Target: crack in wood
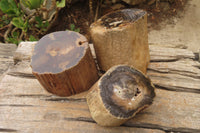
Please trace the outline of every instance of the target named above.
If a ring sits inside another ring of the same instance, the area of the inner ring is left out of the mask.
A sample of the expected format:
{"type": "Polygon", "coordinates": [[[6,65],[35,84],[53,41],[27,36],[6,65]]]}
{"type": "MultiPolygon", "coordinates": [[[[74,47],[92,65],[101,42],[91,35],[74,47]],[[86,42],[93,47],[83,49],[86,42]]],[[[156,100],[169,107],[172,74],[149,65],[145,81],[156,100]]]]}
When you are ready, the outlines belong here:
{"type": "Polygon", "coordinates": [[[13,129],[4,128],[0,128],[0,132],[17,132],[17,130],[13,129]]]}
{"type": "Polygon", "coordinates": [[[50,95],[36,94],[28,94],[30,95],[26,94],[27,95],[23,94],[19,94],[17,95],[6,95],[4,96],[13,97],[24,97],[28,98],[26,97],[31,98],[42,98],[40,97],[44,98],[48,98],[53,96],[54,95],[50,95]]]}
{"type": "Polygon", "coordinates": [[[25,73],[15,72],[8,72],[7,75],[14,76],[14,77],[27,78],[32,79],[36,79],[36,77],[32,74],[25,73]]]}
{"type": "Polygon", "coordinates": [[[64,119],[63,117],[63,120],[72,121],[80,121],[92,123],[96,123],[92,118],[82,117],[73,118],[69,118],[65,117],[64,119]]]}
{"type": "Polygon", "coordinates": [[[49,101],[62,102],[86,102],[86,99],[84,98],[66,98],[56,97],[52,95],[35,94],[35,95],[33,94],[29,95],[19,94],[17,95],[4,95],[4,97],[15,97],[30,98],[41,98],[41,100],[49,101]]]}
{"type": "Polygon", "coordinates": [[[195,65],[193,66],[197,68],[200,69],[200,66],[198,66],[195,65]]]}
{"type": "MultiPolygon", "coordinates": [[[[184,133],[199,133],[200,131],[200,129],[185,128],[181,127],[176,128],[172,127],[168,127],[160,125],[147,123],[130,123],[128,122],[124,124],[120,127],[128,127],[141,128],[154,129],[161,130],[166,132],[181,133],[179,132],[184,133]]],[[[79,121],[92,123],[96,123],[92,118],[82,117],[72,118],[68,118],[66,117],[62,120],[71,121],[79,121]]]]}
{"type": "Polygon", "coordinates": [[[194,61],[199,61],[199,53],[194,53],[195,56],[194,61]]]}
{"type": "Polygon", "coordinates": [[[5,106],[18,107],[35,107],[35,105],[31,105],[19,104],[0,104],[0,106],[5,106]]]}
{"type": "Polygon", "coordinates": [[[86,99],[84,98],[76,98],[78,99],[70,98],[48,98],[50,99],[45,99],[46,101],[50,101],[63,102],[86,102],[86,99]]]}
{"type": "Polygon", "coordinates": [[[200,131],[200,129],[194,129],[190,128],[178,127],[176,128],[172,127],[168,127],[160,125],[147,123],[126,123],[121,126],[128,127],[132,127],[141,128],[156,129],[161,130],[166,132],[181,133],[199,133],[200,131]]]}
{"type": "MultiPolygon", "coordinates": [[[[193,76],[198,74],[195,74],[197,73],[186,71],[181,71],[183,70],[180,71],[176,70],[172,70],[166,71],[156,70],[152,68],[148,68],[148,71],[156,72],[166,74],[172,73],[170,74],[176,74],[189,77],[197,79],[200,79],[200,76],[193,76]],[[183,72],[185,73],[182,73],[183,72]],[[191,75],[192,74],[194,75],[191,75]]],[[[195,67],[199,68],[197,67],[199,67],[200,70],[200,67],[198,66],[194,66],[195,67]]]]}
{"type": "Polygon", "coordinates": [[[183,88],[179,87],[171,88],[166,87],[155,84],[154,84],[157,89],[161,89],[169,91],[183,92],[186,92],[200,94],[200,90],[198,89],[187,88],[183,88]],[[176,89],[175,90],[175,88],[176,88],[176,89]]]}
{"type": "Polygon", "coordinates": [[[162,62],[160,63],[167,62],[175,62],[183,58],[179,58],[177,59],[162,59],[154,60],[150,60],[151,63],[156,62],[162,62]]]}

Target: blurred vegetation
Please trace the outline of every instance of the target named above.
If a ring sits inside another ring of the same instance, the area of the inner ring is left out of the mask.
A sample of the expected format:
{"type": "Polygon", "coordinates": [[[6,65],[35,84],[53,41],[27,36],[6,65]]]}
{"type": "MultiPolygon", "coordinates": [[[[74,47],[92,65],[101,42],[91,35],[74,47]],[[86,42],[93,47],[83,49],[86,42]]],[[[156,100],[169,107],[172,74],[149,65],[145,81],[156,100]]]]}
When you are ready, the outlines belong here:
{"type": "Polygon", "coordinates": [[[21,0],[18,2],[15,0],[0,0],[0,9],[3,13],[0,19],[0,28],[1,30],[5,30],[5,32],[3,36],[5,42],[18,44],[21,40],[28,41],[33,41],[38,40],[40,35],[44,35],[52,23],[55,19],[58,13],[58,12],[61,8],[65,7],[65,0],[58,1],[54,0],[21,0]]]}

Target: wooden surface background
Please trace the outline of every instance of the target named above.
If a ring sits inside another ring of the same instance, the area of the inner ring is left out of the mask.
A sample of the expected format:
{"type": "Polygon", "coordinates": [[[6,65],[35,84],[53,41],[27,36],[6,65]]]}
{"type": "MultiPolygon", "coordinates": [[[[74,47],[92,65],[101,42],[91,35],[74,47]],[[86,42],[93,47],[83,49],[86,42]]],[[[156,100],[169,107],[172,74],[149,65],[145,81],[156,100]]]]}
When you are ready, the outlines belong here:
{"type": "Polygon", "coordinates": [[[152,105],[135,116],[135,117],[119,127],[101,127],[97,125],[90,115],[86,101],[85,96],[87,92],[75,96],[67,97],[61,97],[55,96],[45,91],[33,75],[30,66],[30,59],[33,43],[20,45],[20,50],[15,51],[14,59],[17,64],[15,66],[12,57],[12,52],[17,48],[13,45],[0,45],[0,127],[0,132],[5,132],[50,133],[60,133],[64,132],[83,133],[127,133],[131,132],[138,133],[152,133],[175,132],[183,132],[200,133],[200,64],[195,57],[195,54],[188,50],[179,48],[172,46],[167,47],[156,45],[150,45],[150,50],[151,62],[149,66],[147,75],[149,76],[156,87],[156,97],[152,105]]]}

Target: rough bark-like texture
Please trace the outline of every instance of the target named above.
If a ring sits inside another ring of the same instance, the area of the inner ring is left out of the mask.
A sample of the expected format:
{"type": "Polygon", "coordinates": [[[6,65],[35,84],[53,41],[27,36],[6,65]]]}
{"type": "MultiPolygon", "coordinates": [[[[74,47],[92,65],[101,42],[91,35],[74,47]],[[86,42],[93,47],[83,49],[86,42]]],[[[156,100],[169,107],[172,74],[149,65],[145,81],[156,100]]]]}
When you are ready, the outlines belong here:
{"type": "Polygon", "coordinates": [[[152,104],[153,99],[155,95],[154,91],[154,87],[150,80],[146,77],[140,72],[134,69],[127,66],[121,65],[117,66],[115,66],[109,69],[91,89],[87,96],[87,101],[92,118],[100,125],[103,126],[118,126],[122,124],[126,121],[134,116],[141,110],[152,104]]]}
{"type": "Polygon", "coordinates": [[[90,26],[90,31],[94,46],[97,57],[97,59],[100,69],[105,71],[112,67],[112,66],[122,64],[126,64],[135,68],[142,71],[144,73],[146,73],[146,71],[149,61],[149,48],[148,44],[147,21],[147,14],[145,11],[137,9],[125,9],[123,10],[117,11],[106,15],[101,18],[90,26]]]}
{"type": "Polygon", "coordinates": [[[44,37],[37,43],[35,47],[31,65],[33,70],[33,73],[37,78],[42,85],[47,91],[60,96],[67,96],[76,94],[87,90],[95,83],[98,78],[98,74],[96,66],[89,47],[87,41],[85,37],[78,33],[69,31],[59,32],[49,34],[44,37]]]}

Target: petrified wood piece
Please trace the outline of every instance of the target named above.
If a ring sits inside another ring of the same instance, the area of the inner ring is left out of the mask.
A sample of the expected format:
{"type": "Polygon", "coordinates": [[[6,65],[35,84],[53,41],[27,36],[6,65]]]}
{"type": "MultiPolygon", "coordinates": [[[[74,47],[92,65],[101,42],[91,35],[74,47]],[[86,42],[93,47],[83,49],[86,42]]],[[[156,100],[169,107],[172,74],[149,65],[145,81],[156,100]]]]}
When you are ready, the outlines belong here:
{"type": "Polygon", "coordinates": [[[68,31],[62,31],[49,34],[40,39],[36,45],[34,51],[31,64],[33,73],[42,85],[47,91],[60,96],[67,96],[71,95],[76,94],[89,89],[98,79],[98,75],[95,63],[91,54],[86,38],[82,35],[76,32],[68,31]]]}
{"type": "Polygon", "coordinates": [[[122,64],[126,64],[140,70],[145,74],[150,59],[149,52],[148,40],[147,25],[147,14],[145,11],[138,9],[125,9],[114,12],[110,13],[102,17],[91,25],[90,28],[91,37],[93,41],[94,46],[97,57],[97,59],[100,69],[106,71],[112,66],[122,64]]]}
{"type": "Polygon", "coordinates": [[[99,81],[94,84],[87,96],[87,101],[92,118],[100,125],[105,126],[118,126],[134,116],[138,112],[151,104],[155,95],[154,91],[154,87],[150,80],[146,77],[139,71],[128,66],[120,65],[119,66],[115,66],[108,70],[99,80],[99,81]]]}

